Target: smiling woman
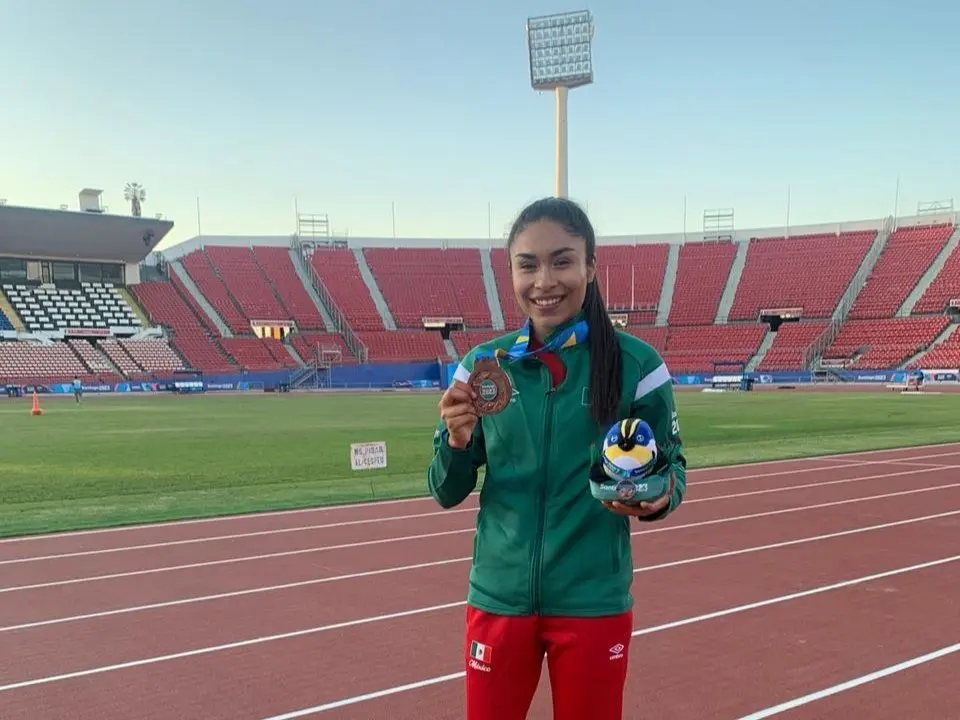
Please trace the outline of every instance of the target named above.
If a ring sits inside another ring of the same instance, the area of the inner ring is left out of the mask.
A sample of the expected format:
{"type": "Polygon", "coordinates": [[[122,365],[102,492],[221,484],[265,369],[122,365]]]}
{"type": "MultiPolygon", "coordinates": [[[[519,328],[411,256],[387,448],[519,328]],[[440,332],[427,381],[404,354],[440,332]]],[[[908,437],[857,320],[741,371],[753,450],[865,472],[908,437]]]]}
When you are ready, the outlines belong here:
{"type": "Polygon", "coordinates": [[[595,233],[583,209],[568,200],[547,197],[526,207],[511,228],[508,244],[512,282],[516,299],[527,319],[522,328],[469,351],[440,402],[440,416],[434,436],[434,456],[427,473],[428,489],[442,507],[458,506],[476,488],[479,468],[485,468],[469,587],[465,647],[467,720],[524,718],[538,685],[544,654],[549,667],[556,720],[619,720],[631,638],[633,566],[629,520],[656,521],[678,508],[685,494],[686,473],[670,375],[659,354],[642,340],[614,329],[596,283],[595,233]],[[658,450],[651,472],[668,490],[653,501],[628,505],[595,499],[589,486],[600,462],[596,453],[612,423],[625,418],[643,418],[653,430],[658,450]]]}

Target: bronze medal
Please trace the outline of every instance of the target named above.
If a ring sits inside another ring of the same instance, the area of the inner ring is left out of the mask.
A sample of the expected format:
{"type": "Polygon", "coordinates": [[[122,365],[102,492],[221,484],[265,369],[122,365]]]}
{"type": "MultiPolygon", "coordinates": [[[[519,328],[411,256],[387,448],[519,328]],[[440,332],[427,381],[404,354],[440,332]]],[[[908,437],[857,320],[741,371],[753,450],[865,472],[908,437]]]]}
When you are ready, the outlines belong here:
{"type": "Polygon", "coordinates": [[[509,378],[496,359],[490,358],[477,361],[467,383],[477,395],[474,406],[479,415],[493,415],[502,412],[510,402],[512,395],[512,385],[509,378]]]}

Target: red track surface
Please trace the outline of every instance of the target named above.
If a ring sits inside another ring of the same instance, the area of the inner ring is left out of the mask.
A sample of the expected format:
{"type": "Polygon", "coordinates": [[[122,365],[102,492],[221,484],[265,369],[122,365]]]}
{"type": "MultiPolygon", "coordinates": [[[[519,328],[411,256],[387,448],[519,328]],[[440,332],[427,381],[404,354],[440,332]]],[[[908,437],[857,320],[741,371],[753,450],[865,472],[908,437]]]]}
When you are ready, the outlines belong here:
{"type": "MultiPolygon", "coordinates": [[[[464,606],[476,497],[456,511],[442,511],[430,499],[0,541],[0,717],[4,720],[178,718],[338,717],[356,719],[461,718],[464,606]]],[[[627,718],[685,719],[767,717],[766,709],[803,697],[777,718],[960,718],[960,651],[873,680],[863,677],[960,642],[957,608],[960,586],[960,444],[691,472],[686,504],[664,524],[636,527],[636,634],[632,647],[627,718]]],[[[530,718],[551,717],[546,672],[530,718]]]]}

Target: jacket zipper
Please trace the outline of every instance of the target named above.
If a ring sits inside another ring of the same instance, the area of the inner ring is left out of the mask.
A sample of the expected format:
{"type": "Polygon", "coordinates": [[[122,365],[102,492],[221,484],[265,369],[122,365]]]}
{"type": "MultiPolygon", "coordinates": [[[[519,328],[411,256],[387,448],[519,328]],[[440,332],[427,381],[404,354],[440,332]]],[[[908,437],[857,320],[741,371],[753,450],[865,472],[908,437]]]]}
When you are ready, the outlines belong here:
{"type": "Polygon", "coordinates": [[[539,490],[537,528],[533,556],[533,568],[531,580],[532,586],[532,607],[534,615],[539,615],[541,611],[541,578],[546,497],[549,477],[549,462],[552,430],[552,409],[555,390],[552,384],[552,380],[548,369],[544,368],[548,387],[545,400],[544,436],[543,441],[541,463],[543,475],[539,490]]]}

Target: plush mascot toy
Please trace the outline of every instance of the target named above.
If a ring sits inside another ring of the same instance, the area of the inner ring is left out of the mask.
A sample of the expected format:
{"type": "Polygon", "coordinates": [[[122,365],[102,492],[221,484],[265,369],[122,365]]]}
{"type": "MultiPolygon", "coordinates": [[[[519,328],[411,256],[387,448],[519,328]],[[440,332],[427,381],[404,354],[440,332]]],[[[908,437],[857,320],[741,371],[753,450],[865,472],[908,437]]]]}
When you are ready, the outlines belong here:
{"type": "Polygon", "coordinates": [[[628,418],[615,423],[605,435],[599,463],[603,473],[593,473],[590,480],[591,494],[599,501],[616,501],[626,504],[655,501],[667,493],[669,480],[652,472],[658,460],[658,447],[652,430],[646,422],[638,418],[628,418]]]}

